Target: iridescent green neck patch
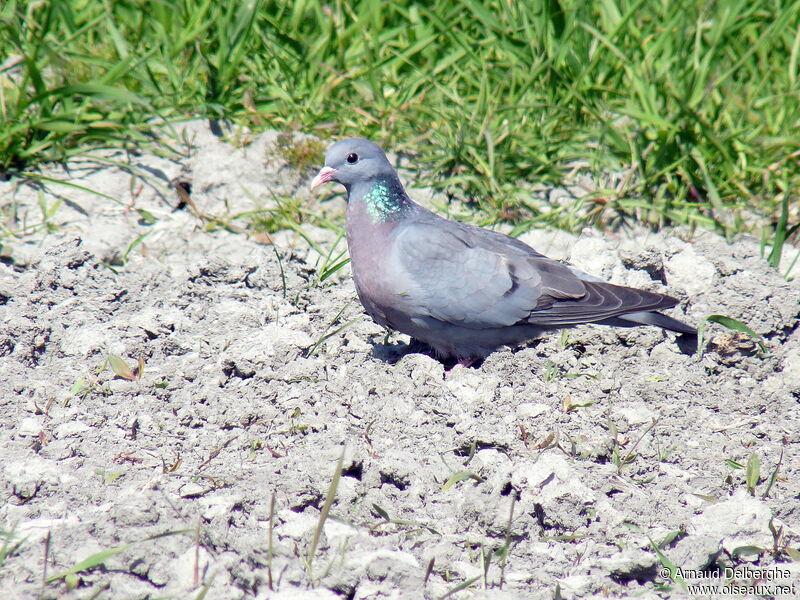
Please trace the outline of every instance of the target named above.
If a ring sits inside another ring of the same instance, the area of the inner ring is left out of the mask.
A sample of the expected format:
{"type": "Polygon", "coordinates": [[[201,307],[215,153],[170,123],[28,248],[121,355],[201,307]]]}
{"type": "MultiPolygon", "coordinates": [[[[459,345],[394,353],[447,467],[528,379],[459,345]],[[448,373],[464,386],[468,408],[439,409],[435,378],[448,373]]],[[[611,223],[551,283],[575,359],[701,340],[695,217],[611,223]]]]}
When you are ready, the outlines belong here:
{"type": "Polygon", "coordinates": [[[409,207],[410,203],[406,195],[402,190],[398,191],[395,186],[384,180],[381,180],[376,182],[370,191],[364,195],[363,200],[366,205],[366,209],[373,223],[382,223],[395,220],[401,217],[409,207]]]}

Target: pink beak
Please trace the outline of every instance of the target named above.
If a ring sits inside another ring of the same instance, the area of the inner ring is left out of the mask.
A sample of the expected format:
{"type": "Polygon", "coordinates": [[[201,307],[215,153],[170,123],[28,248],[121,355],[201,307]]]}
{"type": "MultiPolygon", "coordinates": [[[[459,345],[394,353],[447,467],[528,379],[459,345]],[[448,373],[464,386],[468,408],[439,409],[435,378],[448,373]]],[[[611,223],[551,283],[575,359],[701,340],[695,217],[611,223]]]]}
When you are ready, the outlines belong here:
{"type": "Polygon", "coordinates": [[[336,174],[336,170],[330,167],[324,166],[317,175],[312,181],[311,186],[312,191],[321,185],[331,180],[336,174]]]}

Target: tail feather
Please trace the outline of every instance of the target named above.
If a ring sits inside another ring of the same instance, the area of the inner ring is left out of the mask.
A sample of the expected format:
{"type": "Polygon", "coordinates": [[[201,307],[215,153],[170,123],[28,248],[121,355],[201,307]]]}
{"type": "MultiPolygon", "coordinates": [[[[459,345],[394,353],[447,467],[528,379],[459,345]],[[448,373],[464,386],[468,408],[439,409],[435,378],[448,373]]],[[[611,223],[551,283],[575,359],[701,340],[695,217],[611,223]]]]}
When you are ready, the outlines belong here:
{"type": "Polygon", "coordinates": [[[601,321],[600,324],[622,327],[629,327],[643,325],[651,325],[682,334],[697,335],[696,329],[678,320],[663,314],[656,312],[636,312],[619,316],[612,319],[601,321]]]}

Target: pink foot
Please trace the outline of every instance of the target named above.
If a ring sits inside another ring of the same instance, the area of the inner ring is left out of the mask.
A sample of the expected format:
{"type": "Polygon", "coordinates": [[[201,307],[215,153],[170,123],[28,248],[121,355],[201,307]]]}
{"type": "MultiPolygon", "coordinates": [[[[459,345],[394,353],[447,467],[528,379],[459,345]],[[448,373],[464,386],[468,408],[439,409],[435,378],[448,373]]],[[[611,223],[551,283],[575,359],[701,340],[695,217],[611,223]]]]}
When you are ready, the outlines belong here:
{"type": "Polygon", "coordinates": [[[454,363],[450,367],[445,369],[445,374],[451,373],[455,367],[460,365],[465,368],[471,367],[475,364],[481,360],[478,358],[473,357],[471,358],[463,358],[454,363]]]}

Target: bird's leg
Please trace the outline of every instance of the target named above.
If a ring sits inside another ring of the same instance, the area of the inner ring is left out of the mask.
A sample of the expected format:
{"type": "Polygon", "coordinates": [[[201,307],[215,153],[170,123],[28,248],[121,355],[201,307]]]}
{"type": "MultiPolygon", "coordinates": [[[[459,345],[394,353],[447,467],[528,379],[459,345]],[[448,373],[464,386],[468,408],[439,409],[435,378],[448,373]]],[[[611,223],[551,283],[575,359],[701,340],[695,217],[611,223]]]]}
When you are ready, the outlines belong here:
{"type": "Polygon", "coordinates": [[[391,364],[395,364],[404,356],[408,354],[415,353],[423,354],[441,362],[445,368],[445,373],[449,374],[458,364],[465,368],[474,367],[478,367],[482,364],[483,359],[479,357],[467,357],[456,360],[452,357],[441,359],[432,346],[415,338],[411,338],[408,345],[401,351],[399,355],[391,364]]]}
{"type": "Polygon", "coordinates": [[[465,358],[462,358],[455,362],[445,369],[445,374],[451,373],[455,367],[460,365],[465,368],[476,367],[480,367],[483,362],[483,359],[479,357],[469,357],[465,358]]]}

